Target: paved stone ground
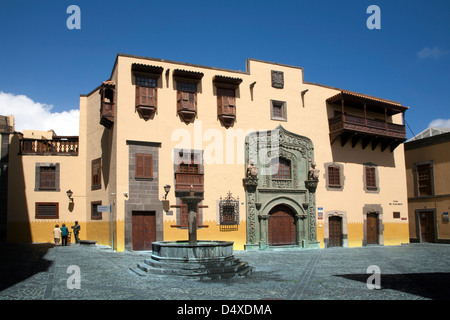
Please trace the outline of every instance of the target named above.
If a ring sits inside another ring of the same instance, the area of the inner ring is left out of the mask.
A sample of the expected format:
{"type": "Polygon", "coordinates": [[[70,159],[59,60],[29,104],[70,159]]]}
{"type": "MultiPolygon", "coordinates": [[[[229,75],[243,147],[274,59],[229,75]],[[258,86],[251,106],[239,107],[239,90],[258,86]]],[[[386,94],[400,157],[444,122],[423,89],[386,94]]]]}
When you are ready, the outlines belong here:
{"type": "Polygon", "coordinates": [[[150,252],[129,252],[119,253],[97,246],[72,245],[65,247],[55,247],[49,244],[36,244],[30,245],[1,243],[0,248],[0,300],[164,300],[278,300],[407,300],[450,299],[450,245],[440,244],[410,244],[399,246],[372,246],[357,248],[335,248],[315,250],[276,250],[260,252],[235,251],[235,256],[253,266],[255,270],[248,277],[223,280],[197,280],[174,277],[139,276],[128,269],[149,256],[150,252]],[[379,266],[381,273],[381,290],[368,290],[366,281],[372,274],[367,272],[367,268],[372,265],[379,266]],[[69,289],[66,282],[75,273],[67,272],[70,265],[78,266],[80,271],[80,289],[69,289]]]}

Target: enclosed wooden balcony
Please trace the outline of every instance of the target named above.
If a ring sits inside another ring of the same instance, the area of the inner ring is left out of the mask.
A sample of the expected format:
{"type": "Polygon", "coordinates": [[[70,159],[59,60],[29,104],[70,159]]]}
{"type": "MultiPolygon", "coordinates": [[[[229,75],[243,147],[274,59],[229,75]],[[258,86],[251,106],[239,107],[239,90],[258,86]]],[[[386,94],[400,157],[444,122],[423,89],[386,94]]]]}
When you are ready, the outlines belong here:
{"type": "Polygon", "coordinates": [[[79,141],[78,137],[58,137],[51,139],[27,139],[25,138],[20,140],[20,147],[19,153],[23,155],[60,155],[77,156],[79,147],[78,143],[79,141]]]}
{"type": "Polygon", "coordinates": [[[236,119],[236,104],[235,102],[236,100],[234,96],[218,96],[217,101],[218,99],[218,105],[217,110],[219,119],[226,128],[228,128],[233,125],[236,119]]]}
{"type": "Polygon", "coordinates": [[[136,86],[136,109],[142,118],[146,120],[153,118],[157,110],[157,87],[136,86]]]}
{"type": "Polygon", "coordinates": [[[176,183],[175,188],[175,192],[179,192],[188,191],[190,190],[191,186],[193,187],[195,192],[204,192],[204,178],[203,174],[197,173],[184,173],[176,172],[175,175],[176,183]]]}
{"type": "Polygon", "coordinates": [[[343,92],[328,99],[327,102],[331,104],[339,105],[338,114],[328,119],[331,144],[335,144],[339,137],[341,146],[345,146],[347,142],[351,142],[353,149],[360,141],[363,149],[370,145],[373,151],[380,145],[382,151],[388,148],[392,152],[400,144],[406,140],[405,124],[394,124],[391,119],[394,114],[402,113],[402,123],[404,123],[404,113],[408,108],[396,102],[350,92],[343,92]],[[351,115],[346,112],[357,112],[361,116],[351,115]],[[373,115],[377,115],[376,119],[373,115]]]}
{"type": "Polygon", "coordinates": [[[105,81],[102,85],[99,92],[101,96],[100,119],[100,124],[107,128],[111,128],[114,122],[115,112],[115,83],[112,81],[105,81]]]}

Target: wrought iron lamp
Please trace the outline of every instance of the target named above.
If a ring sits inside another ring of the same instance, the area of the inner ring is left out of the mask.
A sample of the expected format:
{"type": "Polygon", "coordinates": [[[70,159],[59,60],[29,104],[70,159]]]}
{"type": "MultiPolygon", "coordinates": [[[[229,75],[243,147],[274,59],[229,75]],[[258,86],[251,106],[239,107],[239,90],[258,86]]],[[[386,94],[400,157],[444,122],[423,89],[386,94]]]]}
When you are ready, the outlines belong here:
{"type": "Polygon", "coordinates": [[[69,189],[70,190],[66,191],[66,193],[71,203],[73,203],[73,197],[72,199],[73,192],[69,189]]]}

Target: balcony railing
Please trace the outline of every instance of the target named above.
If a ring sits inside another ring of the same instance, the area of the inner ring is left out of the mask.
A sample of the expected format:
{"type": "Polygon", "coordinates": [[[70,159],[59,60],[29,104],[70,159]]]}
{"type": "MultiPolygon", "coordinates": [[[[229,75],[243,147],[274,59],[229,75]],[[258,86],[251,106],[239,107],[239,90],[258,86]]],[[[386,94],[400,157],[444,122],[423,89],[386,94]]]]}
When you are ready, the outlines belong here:
{"type": "Polygon", "coordinates": [[[78,137],[58,137],[51,140],[45,139],[29,139],[25,138],[20,140],[20,148],[19,153],[23,155],[74,155],[74,156],[78,155],[79,141],[78,137]]]}
{"type": "Polygon", "coordinates": [[[363,140],[363,149],[372,141],[373,149],[375,149],[376,145],[381,142],[383,151],[386,147],[391,146],[391,152],[401,143],[406,140],[406,135],[405,126],[381,120],[367,118],[344,114],[341,114],[329,119],[329,126],[331,141],[332,145],[338,137],[341,137],[341,144],[344,145],[351,137],[352,139],[353,148],[359,140],[363,140]]]}

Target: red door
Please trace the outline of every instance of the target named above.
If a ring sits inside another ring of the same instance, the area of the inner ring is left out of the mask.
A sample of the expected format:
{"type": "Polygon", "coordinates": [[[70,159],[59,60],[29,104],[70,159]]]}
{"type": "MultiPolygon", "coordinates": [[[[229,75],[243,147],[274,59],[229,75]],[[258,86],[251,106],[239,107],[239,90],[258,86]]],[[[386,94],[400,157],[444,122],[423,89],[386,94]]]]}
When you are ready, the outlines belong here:
{"type": "Polygon", "coordinates": [[[280,245],[296,245],[295,221],[293,216],[288,208],[284,207],[277,207],[273,209],[268,219],[268,237],[269,245],[275,246],[280,245]]]}
{"type": "Polygon", "coordinates": [[[156,220],[154,211],[132,211],[132,234],[133,250],[152,250],[152,242],[156,242],[156,220]]]}

